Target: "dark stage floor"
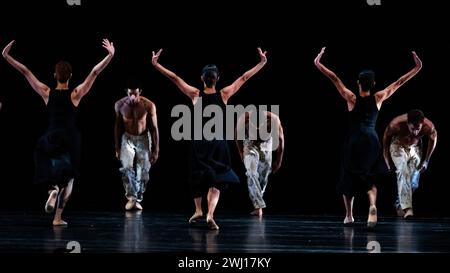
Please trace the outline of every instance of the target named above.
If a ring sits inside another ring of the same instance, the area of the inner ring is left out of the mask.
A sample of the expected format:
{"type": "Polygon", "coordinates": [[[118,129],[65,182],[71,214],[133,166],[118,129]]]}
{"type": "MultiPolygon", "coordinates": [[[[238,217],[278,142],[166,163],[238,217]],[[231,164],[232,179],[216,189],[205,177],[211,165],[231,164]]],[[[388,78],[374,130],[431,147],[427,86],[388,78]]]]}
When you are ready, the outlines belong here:
{"type": "Polygon", "coordinates": [[[143,213],[107,212],[67,212],[66,217],[70,225],[66,227],[51,227],[51,216],[43,213],[0,213],[0,253],[46,253],[63,252],[71,244],[82,253],[143,253],[170,252],[231,253],[365,253],[371,252],[392,253],[450,253],[450,218],[418,218],[406,221],[398,218],[381,218],[377,227],[373,230],[368,230],[365,226],[365,222],[359,222],[352,227],[344,227],[341,222],[343,217],[325,216],[280,215],[266,215],[261,219],[251,216],[221,213],[217,214],[217,222],[220,226],[220,231],[207,230],[205,221],[200,222],[197,226],[188,226],[187,221],[189,214],[167,214],[144,211],[143,213]]]}

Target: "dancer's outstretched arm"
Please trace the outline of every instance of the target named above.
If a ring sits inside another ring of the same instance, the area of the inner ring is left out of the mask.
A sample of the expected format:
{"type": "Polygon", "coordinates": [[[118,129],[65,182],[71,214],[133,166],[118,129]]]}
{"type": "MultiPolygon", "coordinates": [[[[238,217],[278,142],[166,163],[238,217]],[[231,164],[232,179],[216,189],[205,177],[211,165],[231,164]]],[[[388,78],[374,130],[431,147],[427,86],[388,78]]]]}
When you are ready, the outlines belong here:
{"type": "Polygon", "coordinates": [[[322,55],[324,54],[326,47],[323,47],[320,52],[317,56],[314,61],[314,63],[319,70],[326,76],[330,79],[335,86],[342,97],[346,100],[348,104],[350,104],[354,105],[355,101],[356,101],[356,97],[354,93],[346,87],[339,77],[332,71],[323,65],[321,62],[322,55]]]}
{"type": "Polygon", "coordinates": [[[10,51],[15,41],[13,40],[3,49],[2,54],[2,55],[6,60],[11,65],[22,74],[23,74],[31,86],[44,100],[47,104],[50,88],[46,85],[37,79],[35,76],[26,66],[19,62],[9,54],[10,51]]]}
{"type": "Polygon", "coordinates": [[[77,105],[84,95],[88,93],[97,77],[104,69],[110,62],[113,57],[115,53],[115,49],[113,43],[107,39],[103,39],[103,47],[108,51],[108,55],[100,62],[95,66],[86,78],[85,81],[75,88],[73,92],[72,99],[76,105],[77,105]]]}
{"type": "Polygon", "coordinates": [[[200,93],[199,89],[196,88],[188,84],[181,78],[173,72],[162,66],[158,61],[163,49],[160,49],[156,54],[153,50],[152,55],[152,63],[155,68],[161,73],[168,78],[185,94],[192,100],[194,100],[194,98],[198,97],[200,93]]]}
{"type": "Polygon", "coordinates": [[[263,51],[258,46],[257,50],[260,57],[260,60],[258,64],[251,69],[247,71],[237,79],[230,85],[226,87],[224,87],[221,91],[222,98],[225,103],[226,104],[229,98],[235,94],[242,86],[244,83],[262,69],[267,62],[267,58],[266,55],[267,51],[263,51]]]}
{"type": "Polygon", "coordinates": [[[380,108],[383,101],[389,98],[396,90],[413,77],[421,70],[422,66],[422,62],[415,52],[413,51],[412,50],[413,59],[414,57],[415,67],[401,77],[396,81],[391,84],[383,90],[376,93],[375,92],[375,97],[377,102],[378,108],[380,108]]]}

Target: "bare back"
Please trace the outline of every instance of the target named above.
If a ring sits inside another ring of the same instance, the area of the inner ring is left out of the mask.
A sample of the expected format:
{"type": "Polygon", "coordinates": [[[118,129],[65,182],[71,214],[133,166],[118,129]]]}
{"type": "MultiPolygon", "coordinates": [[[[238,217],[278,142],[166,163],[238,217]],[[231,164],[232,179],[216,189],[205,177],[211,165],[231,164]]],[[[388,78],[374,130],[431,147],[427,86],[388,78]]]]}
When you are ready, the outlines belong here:
{"type": "Polygon", "coordinates": [[[429,136],[433,133],[434,129],[434,125],[429,119],[425,118],[423,124],[422,128],[417,136],[412,134],[411,133],[408,128],[407,117],[406,113],[394,119],[391,123],[389,127],[390,132],[395,140],[399,142],[400,145],[408,146],[416,144],[419,144],[420,140],[423,136],[429,136]]]}

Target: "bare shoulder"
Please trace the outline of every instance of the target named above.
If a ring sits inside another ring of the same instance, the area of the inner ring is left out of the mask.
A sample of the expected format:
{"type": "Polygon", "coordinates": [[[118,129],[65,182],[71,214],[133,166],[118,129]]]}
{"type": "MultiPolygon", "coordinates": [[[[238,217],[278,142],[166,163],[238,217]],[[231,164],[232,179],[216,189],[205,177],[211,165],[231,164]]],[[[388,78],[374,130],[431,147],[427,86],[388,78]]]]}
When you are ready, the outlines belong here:
{"type": "Polygon", "coordinates": [[[385,89],[379,90],[373,93],[373,95],[377,104],[381,102],[381,103],[385,101],[390,96],[386,87],[385,89]]]}
{"type": "Polygon", "coordinates": [[[427,118],[425,118],[424,121],[424,128],[426,132],[426,133],[431,134],[436,132],[435,126],[434,125],[432,121],[427,118]]]}
{"type": "Polygon", "coordinates": [[[266,113],[268,118],[269,118],[273,121],[278,124],[282,124],[281,123],[279,116],[277,114],[267,111],[266,113]]]}
{"type": "Polygon", "coordinates": [[[146,97],[140,96],[140,97],[145,104],[148,105],[154,105],[154,104],[151,100],[146,97]]]}
{"type": "Polygon", "coordinates": [[[150,111],[154,109],[155,109],[156,106],[155,105],[152,101],[145,97],[140,96],[142,97],[141,98],[146,109],[148,109],[150,111]]]}
{"type": "Polygon", "coordinates": [[[127,97],[124,97],[120,99],[115,103],[115,110],[118,111],[119,111],[119,110],[123,105],[124,104],[127,97]]]}
{"type": "Polygon", "coordinates": [[[272,112],[268,111],[266,111],[267,116],[272,118],[279,119],[279,116],[276,114],[272,112]]]}
{"type": "Polygon", "coordinates": [[[403,114],[401,115],[400,115],[396,117],[391,121],[391,125],[400,125],[398,124],[405,122],[406,124],[407,120],[407,114],[403,114]]]}
{"type": "Polygon", "coordinates": [[[402,129],[406,128],[407,118],[406,114],[402,114],[392,119],[388,126],[387,126],[386,130],[392,134],[394,134],[398,133],[403,130],[402,129]],[[405,126],[401,125],[404,124],[405,126]]]}

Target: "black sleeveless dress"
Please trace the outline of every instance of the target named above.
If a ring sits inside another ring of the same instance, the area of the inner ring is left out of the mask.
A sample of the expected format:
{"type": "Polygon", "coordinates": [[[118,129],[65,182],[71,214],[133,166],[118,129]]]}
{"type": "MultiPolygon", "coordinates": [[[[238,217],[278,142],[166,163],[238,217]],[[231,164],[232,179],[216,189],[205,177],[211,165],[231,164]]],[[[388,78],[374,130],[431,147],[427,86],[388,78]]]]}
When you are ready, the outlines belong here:
{"type": "Polygon", "coordinates": [[[71,100],[71,91],[67,90],[50,90],[49,99],[47,104],[49,119],[47,131],[38,141],[35,151],[35,183],[46,183],[52,186],[57,185],[60,187],[65,187],[70,179],[79,177],[80,151],[80,135],[76,127],[76,117],[77,107],[74,106],[71,100]]]}
{"type": "MultiPolygon", "coordinates": [[[[227,141],[225,138],[225,130],[223,130],[224,133],[222,139],[206,140],[203,135],[201,140],[191,140],[190,151],[191,156],[190,165],[191,165],[190,182],[193,198],[200,197],[211,187],[222,189],[226,188],[229,183],[239,183],[239,179],[235,173],[231,168],[231,164],[230,153],[227,141]]],[[[200,91],[202,114],[205,107],[212,105],[218,105],[222,111],[224,119],[222,126],[226,125],[225,118],[225,111],[226,107],[221,96],[220,92],[209,94],[204,93],[204,91],[200,91]]],[[[205,124],[210,118],[204,118],[201,123],[205,124]]],[[[194,107],[199,107],[200,99],[194,107]]]]}
{"type": "Polygon", "coordinates": [[[338,186],[338,191],[348,197],[352,197],[358,191],[369,191],[375,183],[375,175],[387,171],[382,154],[382,148],[375,128],[378,115],[378,110],[374,96],[361,97],[357,96],[356,102],[353,110],[349,112],[349,129],[344,146],[341,168],[341,177],[338,186]]]}

